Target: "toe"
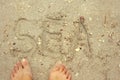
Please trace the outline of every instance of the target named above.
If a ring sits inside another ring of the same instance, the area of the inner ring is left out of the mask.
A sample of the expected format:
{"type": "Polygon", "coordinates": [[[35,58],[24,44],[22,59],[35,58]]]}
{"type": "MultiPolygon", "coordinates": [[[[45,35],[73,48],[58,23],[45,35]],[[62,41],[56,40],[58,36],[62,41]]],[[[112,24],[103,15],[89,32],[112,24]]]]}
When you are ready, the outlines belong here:
{"type": "Polygon", "coordinates": [[[71,76],[69,72],[67,70],[66,76],[67,80],[71,80],[71,76]]]}
{"type": "Polygon", "coordinates": [[[29,71],[27,72],[31,72],[31,69],[28,61],[26,60],[28,59],[22,59],[21,64],[22,62],[23,69],[29,71]]]}
{"type": "Polygon", "coordinates": [[[18,70],[18,66],[16,65],[15,65],[13,71],[14,69],[14,71],[16,74],[18,70]]]}
{"type": "Polygon", "coordinates": [[[62,70],[62,71],[65,75],[67,71],[68,71],[66,67],[63,65],[62,70]]]}
{"type": "Polygon", "coordinates": [[[13,80],[14,76],[15,78],[15,73],[14,69],[13,69],[10,76],[11,78],[11,80],[13,80]]]}
{"type": "Polygon", "coordinates": [[[71,80],[72,79],[71,75],[68,75],[67,80],[71,80]]]}
{"type": "Polygon", "coordinates": [[[23,68],[23,72],[26,73],[31,77],[32,77],[32,75],[31,68],[27,59],[22,59],[21,63],[22,63],[23,68]]]}
{"type": "Polygon", "coordinates": [[[68,70],[65,68],[63,71],[64,74],[66,74],[68,70]]]}
{"type": "Polygon", "coordinates": [[[66,69],[64,65],[61,64],[59,67],[59,71],[61,72],[65,72],[63,71],[66,69]]]}
{"type": "Polygon", "coordinates": [[[26,67],[29,66],[29,64],[27,60],[28,59],[22,59],[22,60],[21,62],[24,69],[26,67]]]}
{"type": "Polygon", "coordinates": [[[19,60],[19,62],[17,62],[17,66],[20,71],[22,68],[22,64],[19,60]]]}

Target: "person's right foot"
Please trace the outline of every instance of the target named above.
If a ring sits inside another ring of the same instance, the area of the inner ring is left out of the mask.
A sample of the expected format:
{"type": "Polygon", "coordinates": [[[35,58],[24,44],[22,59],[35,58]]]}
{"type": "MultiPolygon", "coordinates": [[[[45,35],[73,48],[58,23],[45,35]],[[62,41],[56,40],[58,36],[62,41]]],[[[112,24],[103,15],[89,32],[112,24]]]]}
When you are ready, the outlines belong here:
{"type": "Polygon", "coordinates": [[[11,80],[32,80],[32,75],[30,66],[27,60],[25,59],[23,59],[23,60],[19,62],[16,64],[15,65],[13,70],[12,71],[11,76],[11,80]]]}
{"type": "Polygon", "coordinates": [[[49,78],[49,80],[71,80],[71,75],[63,64],[58,64],[60,65],[56,65],[51,71],[49,78]]]}

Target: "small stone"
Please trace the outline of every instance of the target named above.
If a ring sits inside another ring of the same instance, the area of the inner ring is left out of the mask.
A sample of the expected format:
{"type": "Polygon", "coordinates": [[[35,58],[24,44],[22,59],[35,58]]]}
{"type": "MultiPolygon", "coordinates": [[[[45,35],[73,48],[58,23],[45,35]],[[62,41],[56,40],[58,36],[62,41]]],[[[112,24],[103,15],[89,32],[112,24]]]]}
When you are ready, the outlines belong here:
{"type": "Polygon", "coordinates": [[[79,47],[74,50],[77,51],[77,52],[81,50],[80,49],[79,47]]]}
{"type": "Polygon", "coordinates": [[[103,35],[100,36],[103,37],[104,37],[104,33],[103,35]]]}
{"type": "Polygon", "coordinates": [[[100,42],[106,42],[102,39],[97,40],[100,42]]]}
{"type": "Polygon", "coordinates": [[[66,62],[67,60],[67,59],[64,55],[63,57],[66,62]]]}
{"type": "Polygon", "coordinates": [[[41,43],[41,39],[39,37],[38,39],[38,43],[40,46],[41,43]]]}
{"type": "Polygon", "coordinates": [[[92,19],[93,18],[89,17],[89,21],[92,21],[92,19]]]}
{"type": "Polygon", "coordinates": [[[43,65],[43,63],[40,64],[43,65]]]}
{"type": "Polygon", "coordinates": [[[89,33],[91,35],[94,33],[91,33],[93,32],[89,33]]]}
{"type": "Polygon", "coordinates": [[[60,31],[63,31],[63,29],[60,29],[60,31]]]}
{"type": "Polygon", "coordinates": [[[89,33],[90,38],[93,34],[92,31],[91,33],[89,33]]]}
{"type": "Polygon", "coordinates": [[[102,42],[105,42],[103,39],[102,42]]]}
{"type": "Polygon", "coordinates": [[[26,6],[29,8],[31,8],[31,6],[29,5],[26,6]]]}
{"type": "Polygon", "coordinates": [[[75,76],[78,76],[79,74],[80,73],[76,73],[75,76]]]}
{"type": "Polygon", "coordinates": [[[16,43],[13,43],[13,45],[16,45],[16,43]]]}
{"type": "Polygon", "coordinates": [[[39,37],[38,39],[38,43],[40,46],[41,43],[41,39],[39,37]]]}

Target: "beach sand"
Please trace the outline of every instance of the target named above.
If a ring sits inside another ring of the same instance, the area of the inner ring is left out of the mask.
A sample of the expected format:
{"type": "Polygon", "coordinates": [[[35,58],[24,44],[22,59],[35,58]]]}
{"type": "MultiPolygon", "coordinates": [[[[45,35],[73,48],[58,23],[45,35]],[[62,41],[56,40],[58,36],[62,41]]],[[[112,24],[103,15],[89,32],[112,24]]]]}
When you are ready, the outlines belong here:
{"type": "Polygon", "coordinates": [[[120,80],[120,21],[120,0],[0,0],[0,80],[10,80],[10,74],[12,69],[15,63],[25,57],[29,60],[32,69],[34,80],[48,80],[50,70],[57,62],[61,61],[68,68],[72,75],[72,80],[120,80]]]}

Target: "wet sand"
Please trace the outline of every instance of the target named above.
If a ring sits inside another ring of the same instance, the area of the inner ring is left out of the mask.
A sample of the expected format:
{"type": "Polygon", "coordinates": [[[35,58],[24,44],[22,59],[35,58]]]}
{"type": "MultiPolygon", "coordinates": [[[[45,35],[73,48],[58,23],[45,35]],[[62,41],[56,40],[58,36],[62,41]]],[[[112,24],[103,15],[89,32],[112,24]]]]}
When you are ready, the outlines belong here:
{"type": "Polygon", "coordinates": [[[0,80],[10,80],[10,74],[13,67],[15,63],[25,57],[29,60],[32,68],[34,80],[48,80],[49,71],[57,61],[62,61],[69,69],[71,71],[73,80],[120,80],[120,21],[120,7],[119,9],[120,1],[118,0],[62,0],[19,0],[21,1],[13,0],[0,0],[0,80]]]}

